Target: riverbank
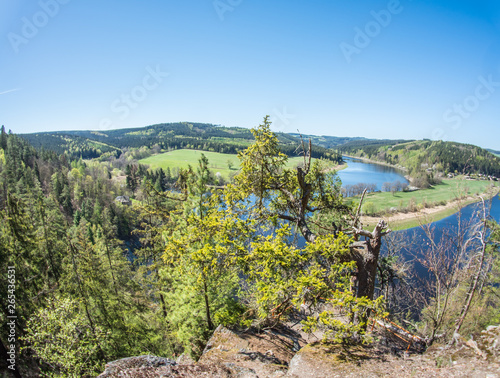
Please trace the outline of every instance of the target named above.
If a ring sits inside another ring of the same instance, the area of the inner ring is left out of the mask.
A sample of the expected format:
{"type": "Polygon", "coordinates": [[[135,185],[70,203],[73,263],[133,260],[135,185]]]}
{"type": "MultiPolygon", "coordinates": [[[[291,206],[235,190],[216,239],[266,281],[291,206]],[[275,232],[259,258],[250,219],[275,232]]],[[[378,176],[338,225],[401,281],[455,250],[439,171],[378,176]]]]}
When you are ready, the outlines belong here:
{"type": "Polygon", "coordinates": [[[399,170],[407,174],[408,171],[406,167],[398,165],[393,165],[388,163],[370,159],[367,158],[354,156],[343,154],[343,156],[353,159],[356,159],[361,161],[365,163],[374,164],[375,164],[392,168],[396,170],[399,170]]]}
{"type": "Polygon", "coordinates": [[[347,168],[348,168],[348,164],[345,161],[340,164],[336,165],[332,167],[328,167],[324,172],[329,172],[334,171],[338,172],[343,170],[347,168]]]}
{"type": "MultiPolygon", "coordinates": [[[[408,212],[404,212],[396,211],[388,215],[372,216],[361,216],[361,222],[369,227],[375,226],[380,218],[384,219],[388,222],[389,228],[395,231],[403,230],[438,221],[454,214],[464,207],[473,203],[481,201],[477,194],[471,194],[462,197],[453,199],[445,204],[429,207],[417,206],[416,211],[408,212]]],[[[500,188],[497,186],[481,194],[485,199],[489,199],[499,194],[500,188]]]]}

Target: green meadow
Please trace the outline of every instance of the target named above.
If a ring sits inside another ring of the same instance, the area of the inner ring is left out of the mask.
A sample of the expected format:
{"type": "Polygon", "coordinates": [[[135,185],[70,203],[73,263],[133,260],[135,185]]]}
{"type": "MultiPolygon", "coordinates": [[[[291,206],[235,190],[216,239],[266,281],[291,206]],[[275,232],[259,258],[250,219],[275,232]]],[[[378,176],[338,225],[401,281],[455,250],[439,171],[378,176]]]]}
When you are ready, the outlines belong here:
{"type": "MultiPolygon", "coordinates": [[[[425,207],[433,207],[437,205],[443,205],[457,198],[463,198],[469,196],[484,194],[489,198],[496,190],[498,193],[498,182],[493,183],[489,181],[466,180],[459,178],[453,179],[444,179],[442,184],[436,185],[428,189],[424,189],[411,192],[397,192],[393,194],[389,192],[383,192],[371,193],[365,196],[363,205],[363,209],[368,215],[373,214],[380,214],[390,212],[392,208],[398,211],[412,207],[419,209],[425,207]]],[[[393,230],[398,230],[419,226],[419,220],[415,218],[402,220],[390,225],[393,230]]],[[[456,208],[447,208],[429,216],[427,221],[432,222],[442,219],[456,212],[456,208]]],[[[470,197],[463,205],[475,202],[470,197]]]]}
{"type": "MultiPolygon", "coordinates": [[[[188,168],[189,164],[193,168],[197,166],[199,158],[200,158],[202,153],[206,156],[209,162],[209,168],[215,173],[219,172],[227,180],[232,172],[236,172],[239,168],[239,160],[236,154],[225,154],[205,151],[184,149],[180,149],[151,156],[147,158],[139,160],[139,164],[147,164],[153,169],[163,168],[165,170],[168,168],[188,168]],[[230,161],[232,165],[230,169],[227,162],[230,161]]],[[[303,162],[303,158],[299,157],[289,158],[286,167],[292,168],[303,162]]]]}
{"type": "MultiPolygon", "coordinates": [[[[232,154],[222,154],[217,152],[213,152],[196,150],[183,150],[176,150],[155,155],[139,160],[139,164],[147,164],[152,169],[164,168],[164,170],[168,168],[188,168],[188,166],[195,168],[198,164],[201,154],[205,154],[208,160],[210,169],[215,173],[220,172],[221,175],[227,180],[232,172],[236,172],[239,168],[240,162],[238,155],[232,154]],[[228,162],[229,160],[232,164],[231,169],[229,169],[228,162]]],[[[301,157],[295,157],[293,158],[289,158],[286,167],[289,168],[293,168],[305,160],[301,157]]],[[[332,168],[335,163],[331,163],[332,168]]]]}
{"type": "Polygon", "coordinates": [[[239,166],[239,160],[235,154],[227,154],[205,151],[182,149],[180,149],[151,156],[147,158],[139,160],[139,164],[147,164],[153,169],[163,168],[165,170],[168,168],[182,168],[186,169],[189,165],[194,168],[198,165],[198,161],[202,153],[206,156],[209,162],[209,167],[214,173],[219,172],[226,179],[229,177],[230,173],[236,171],[239,166]],[[230,161],[232,165],[231,169],[229,169],[228,161],[230,161]]]}
{"type": "Polygon", "coordinates": [[[428,189],[424,189],[411,192],[396,192],[393,194],[390,192],[383,192],[371,193],[366,196],[364,202],[364,207],[370,202],[374,212],[380,212],[394,208],[400,209],[408,207],[412,201],[415,206],[430,204],[437,204],[447,202],[456,198],[471,195],[484,193],[488,187],[492,187],[492,182],[488,181],[483,181],[456,179],[444,179],[442,184],[436,185],[428,189]]]}

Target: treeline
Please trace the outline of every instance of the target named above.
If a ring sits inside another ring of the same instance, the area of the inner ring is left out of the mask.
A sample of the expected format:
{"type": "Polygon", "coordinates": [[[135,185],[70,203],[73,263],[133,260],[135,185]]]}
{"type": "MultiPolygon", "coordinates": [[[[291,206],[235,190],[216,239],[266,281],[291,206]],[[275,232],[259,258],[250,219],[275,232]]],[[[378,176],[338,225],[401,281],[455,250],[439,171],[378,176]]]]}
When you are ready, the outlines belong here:
{"type": "MultiPolygon", "coordinates": [[[[137,190],[149,185],[155,190],[160,193],[162,192],[176,190],[176,184],[184,179],[186,175],[192,174],[193,172],[192,168],[185,170],[177,168],[173,168],[167,167],[164,171],[162,167],[155,170],[148,169],[145,165],[132,163],[127,165],[125,169],[126,179],[126,187],[133,196],[137,190]]],[[[221,186],[227,184],[222,177],[214,175],[211,171],[209,177],[207,184],[221,186]]]]}
{"type": "Polygon", "coordinates": [[[374,156],[378,153],[379,149],[384,147],[396,145],[403,143],[411,142],[411,140],[390,140],[384,139],[380,140],[372,139],[363,139],[359,140],[353,140],[346,143],[338,147],[338,149],[341,153],[351,155],[355,154],[359,154],[369,158],[374,156]]]}
{"type": "Polygon", "coordinates": [[[83,137],[75,135],[67,135],[56,133],[38,133],[34,134],[26,134],[22,136],[25,139],[34,147],[39,150],[46,149],[57,153],[58,154],[63,154],[72,159],[79,159],[77,158],[88,159],[99,158],[105,154],[108,156],[117,156],[121,153],[120,149],[103,143],[99,143],[83,137]]]}
{"type": "MultiPolygon", "coordinates": [[[[110,179],[110,170],[102,164],[88,165],[47,150],[37,151],[22,138],[4,132],[2,127],[0,141],[0,268],[6,275],[8,265],[15,269],[15,287],[10,293],[16,318],[15,346],[18,357],[16,365],[35,375],[40,369],[55,373],[73,371],[75,376],[82,376],[78,372],[96,371],[102,366],[97,361],[147,350],[157,350],[161,342],[151,344],[158,333],[153,320],[146,317],[148,299],[142,292],[137,282],[129,278],[135,274],[125,254],[127,244],[134,240],[132,232],[138,219],[131,209],[114,203],[115,196],[123,191],[120,185],[110,179]],[[41,346],[36,352],[21,349],[31,343],[41,346]],[[32,327],[36,327],[40,339],[30,339],[32,327]],[[41,324],[33,320],[37,313],[43,320],[41,324]],[[44,364],[44,358],[57,366],[44,364]]],[[[8,280],[2,278],[0,285],[1,298],[6,298],[8,280]]],[[[7,329],[2,325],[0,336],[3,348],[7,345],[7,329]]],[[[3,325],[7,324],[7,307],[2,305],[0,316],[3,325]]]]}
{"type": "MultiPolygon", "coordinates": [[[[45,150],[37,151],[23,139],[0,130],[0,271],[15,267],[15,298],[17,366],[24,372],[41,375],[91,377],[101,373],[106,362],[145,353],[174,358],[184,352],[199,357],[217,325],[260,331],[299,317],[303,331],[324,334],[324,341],[344,343],[369,342],[370,323],[389,312],[393,320],[415,324],[413,331],[429,337],[430,342],[440,337],[446,341],[460,331],[456,319],[467,332],[474,332],[498,319],[498,233],[495,224],[490,225],[492,240],[478,239],[475,233],[486,229],[470,226],[471,243],[461,238],[466,249],[457,260],[448,258],[450,250],[430,242],[420,245],[441,248],[432,255],[423,250],[421,258],[438,277],[428,276],[424,284],[416,284],[407,267],[392,251],[386,256],[379,255],[387,225],[381,221],[373,231],[362,229],[357,204],[344,202],[338,177],[318,160],[298,168],[286,169],[288,157],[280,151],[280,143],[266,117],[263,124],[252,131],[255,140],[241,155],[241,169],[231,184],[222,189],[217,184],[204,154],[194,167],[176,172],[152,170],[121,159],[86,162],[45,150]],[[117,203],[117,196],[133,196],[133,202],[117,203]],[[318,312],[319,316],[304,316],[303,306],[318,312]],[[459,306],[472,298],[465,312],[459,306]],[[438,264],[453,261],[453,269],[438,264]],[[451,281],[442,274],[454,271],[451,281]],[[486,247],[477,249],[474,240],[486,247]],[[339,316],[352,321],[339,322],[339,316]],[[302,236],[305,245],[296,242],[302,236]],[[445,304],[446,314],[439,313],[445,304]]],[[[8,328],[0,328],[1,350],[7,350],[8,328]]],[[[2,305],[0,322],[5,325],[10,312],[2,305]]],[[[7,280],[0,280],[2,299],[9,289],[7,280]]],[[[402,240],[399,246],[406,247],[408,241],[402,240]]]]}
{"type": "Polygon", "coordinates": [[[291,133],[288,135],[298,138],[302,137],[307,140],[311,139],[313,144],[329,149],[335,149],[339,147],[348,143],[353,142],[362,141],[360,142],[369,141],[375,141],[373,140],[361,137],[339,137],[322,135],[322,136],[295,133],[291,133]]]}
{"type": "MultiPolygon", "coordinates": [[[[377,191],[377,187],[376,184],[370,183],[357,183],[359,184],[348,185],[342,186],[342,192],[344,196],[349,197],[357,196],[362,194],[366,189],[366,193],[372,193],[377,191]]],[[[393,192],[406,191],[409,185],[398,180],[397,180],[393,182],[384,182],[380,190],[383,192],[393,192]]]]}
{"type": "MultiPolygon", "coordinates": [[[[191,149],[230,154],[236,154],[252,143],[253,137],[249,129],[237,128],[226,128],[208,124],[192,123],[172,123],[155,125],[142,128],[111,130],[101,132],[91,131],[75,131],[23,134],[22,136],[37,148],[45,148],[75,159],[81,158],[86,159],[117,156],[125,149],[159,146],[163,150],[178,149],[191,149]]],[[[301,143],[300,139],[287,134],[280,133],[278,137],[282,151],[289,156],[296,156],[296,151],[301,143]]],[[[314,158],[322,158],[337,162],[341,162],[341,156],[334,151],[315,145],[312,150],[314,158]]]]}
{"type": "Polygon", "coordinates": [[[500,176],[500,158],[481,148],[473,145],[450,142],[424,140],[394,143],[389,144],[382,141],[375,143],[354,142],[341,146],[340,151],[347,154],[371,159],[406,167],[410,175],[414,176],[422,172],[427,172],[431,178],[436,174],[478,174],[500,176]]]}

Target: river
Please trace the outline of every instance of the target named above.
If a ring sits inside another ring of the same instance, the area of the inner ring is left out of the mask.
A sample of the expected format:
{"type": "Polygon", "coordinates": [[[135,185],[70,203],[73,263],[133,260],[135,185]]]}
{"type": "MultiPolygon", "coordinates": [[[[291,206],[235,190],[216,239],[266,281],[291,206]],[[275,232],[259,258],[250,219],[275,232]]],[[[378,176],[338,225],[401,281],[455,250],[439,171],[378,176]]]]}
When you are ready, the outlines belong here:
{"type": "MultiPolygon", "coordinates": [[[[399,181],[403,183],[409,183],[403,176],[402,172],[387,166],[365,162],[358,159],[343,156],[348,165],[346,169],[338,172],[338,175],[342,181],[342,186],[355,185],[361,183],[377,185],[377,190],[381,190],[382,186],[385,182],[391,182],[399,181]]],[[[424,232],[420,227],[417,227],[395,232],[396,236],[402,236],[403,240],[408,242],[407,246],[401,251],[402,256],[407,260],[412,259],[415,253],[426,248],[427,241],[425,237],[424,232]],[[410,244],[414,240],[417,244],[410,244]]],[[[435,241],[439,242],[445,232],[453,233],[458,227],[459,218],[457,213],[430,224],[433,230],[435,241]]],[[[477,218],[481,205],[480,203],[475,203],[467,206],[461,210],[461,216],[462,224],[465,224],[473,218],[477,218]]],[[[498,196],[494,196],[492,200],[487,201],[488,213],[495,221],[500,222],[500,200],[498,196]]],[[[387,249],[386,243],[383,248],[383,254],[387,249]]]]}
{"type": "MultiPolygon", "coordinates": [[[[381,190],[383,183],[390,182],[399,181],[403,183],[409,183],[403,176],[402,172],[390,167],[371,163],[367,163],[358,159],[343,157],[349,166],[346,169],[338,172],[340,178],[344,187],[348,185],[355,185],[359,183],[376,184],[378,190],[381,190]]],[[[418,227],[396,232],[396,234],[403,236],[404,240],[408,240],[408,247],[402,250],[403,257],[407,259],[411,259],[418,249],[425,248],[426,243],[423,230],[418,227]],[[410,245],[411,240],[417,241],[417,245],[410,245]]],[[[435,239],[438,242],[446,231],[452,232],[457,229],[459,216],[456,213],[446,218],[435,222],[430,225],[434,230],[435,239]]],[[[480,207],[480,202],[466,206],[461,212],[461,218],[464,225],[473,218],[477,218],[480,207]]],[[[487,201],[488,213],[495,221],[500,222],[500,201],[499,196],[495,196],[491,201],[487,201]]]]}
{"type": "Polygon", "coordinates": [[[397,170],[391,167],[383,165],[371,163],[367,163],[361,160],[344,156],[343,158],[348,166],[347,168],[338,172],[338,175],[342,182],[342,186],[355,185],[360,183],[369,184],[376,184],[376,190],[382,190],[383,184],[387,182],[392,183],[396,181],[408,184],[408,180],[402,175],[402,171],[397,170]]]}
{"type": "MultiPolygon", "coordinates": [[[[463,227],[478,221],[482,219],[482,202],[467,205],[462,209],[460,215],[457,213],[438,221],[431,223],[430,226],[433,230],[434,241],[437,245],[444,234],[456,235],[458,228],[460,219],[463,227]]],[[[421,253],[425,254],[429,242],[421,226],[404,230],[394,232],[398,236],[402,236],[402,239],[407,243],[400,253],[403,258],[408,261],[414,259],[415,255],[421,253]]],[[[485,202],[487,209],[487,215],[493,220],[500,223],[500,199],[497,194],[492,199],[485,202]]],[[[418,264],[415,265],[417,272],[420,276],[424,273],[424,269],[418,264]]],[[[387,250],[387,244],[384,243],[382,251],[383,255],[387,250]]]]}
{"type": "MultiPolygon", "coordinates": [[[[377,185],[377,190],[381,190],[382,185],[386,182],[391,182],[399,181],[402,183],[408,183],[401,171],[394,168],[373,163],[367,163],[361,160],[344,156],[343,159],[347,162],[348,166],[346,169],[342,170],[337,173],[342,182],[342,186],[355,185],[360,183],[373,184],[377,185]]],[[[456,228],[458,223],[457,215],[455,214],[431,224],[439,232],[444,229],[456,228]]],[[[500,200],[496,195],[490,205],[490,212],[493,219],[500,222],[500,200]]],[[[466,207],[462,210],[462,219],[470,219],[477,209],[478,204],[473,204],[466,207]]],[[[400,231],[406,233],[412,233],[420,229],[418,228],[400,231]]]]}

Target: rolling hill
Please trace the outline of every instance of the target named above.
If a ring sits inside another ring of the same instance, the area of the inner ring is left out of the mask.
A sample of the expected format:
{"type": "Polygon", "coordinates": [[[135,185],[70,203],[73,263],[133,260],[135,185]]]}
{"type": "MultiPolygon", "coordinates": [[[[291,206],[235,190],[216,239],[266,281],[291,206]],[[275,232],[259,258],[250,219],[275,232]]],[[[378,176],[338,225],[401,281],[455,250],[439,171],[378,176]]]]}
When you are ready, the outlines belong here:
{"type": "Polygon", "coordinates": [[[478,174],[500,176],[500,158],[488,151],[474,145],[452,142],[421,140],[419,141],[378,141],[374,144],[370,141],[362,142],[350,142],[338,147],[341,153],[357,157],[361,157],[405,168],[411,176],[421,172],[435,173],[434,172],[457,174],[478,174]]]}
{"type": "MultiPolygon", "coordinates": [[[[316,158],[324,158],[340,163],[342,154],[365,158],[405,168],[411,176],[422,171],[459,174],[480,174],[500,176],[500,158],[494,154],[498,151],[489,151],[476,146],[452,142],[421,140],[395,140],[321,136],[293,133],[277,133],[281,150],[290,157],[297,156],[302,136],[304,140],[311,139],[313,145],[312,156],[316,158]]],[[[202,123],[179,122],[153,125],[139,128],[93,131],[64,131],[27,134],[20,135],[35,147],[49,149],[59,153],[64,153],[73,158],[91,158],[111,156],[119,156],[125,149],[158,146],[163,150],[189,149],[234,155],[252,143],[253,135],[248,128],[231,127],[202,123]]]]}
{"type": "MultiPolygon", "coordinates": [[[[43,148],[52,150],[58,153],[65,153],[72,157],[92,158],[107,154],[118,154],[126,148],[152,147],[157,144],[162,149],[191,149],[230,154],[235,154],[250,145],[253,140],[253,135],[249,129],[233,127],[229,128],[210,124],[181,122],[177,123],[158,124],[139,128],[98,131],[66,131],[25,134],[19,135],[27,140],[36,148],[43,148]]],[[[290,156],[297,156],[297,148],[300,144],[300,138],[289,134],[278,133],[281,151],[290,156]]],[[[325,158],[337,162],[341,161],[341,156],[334,151],[319,145],[314,144],[312,148],[312,156],[316,158],[325,158]]]]}

